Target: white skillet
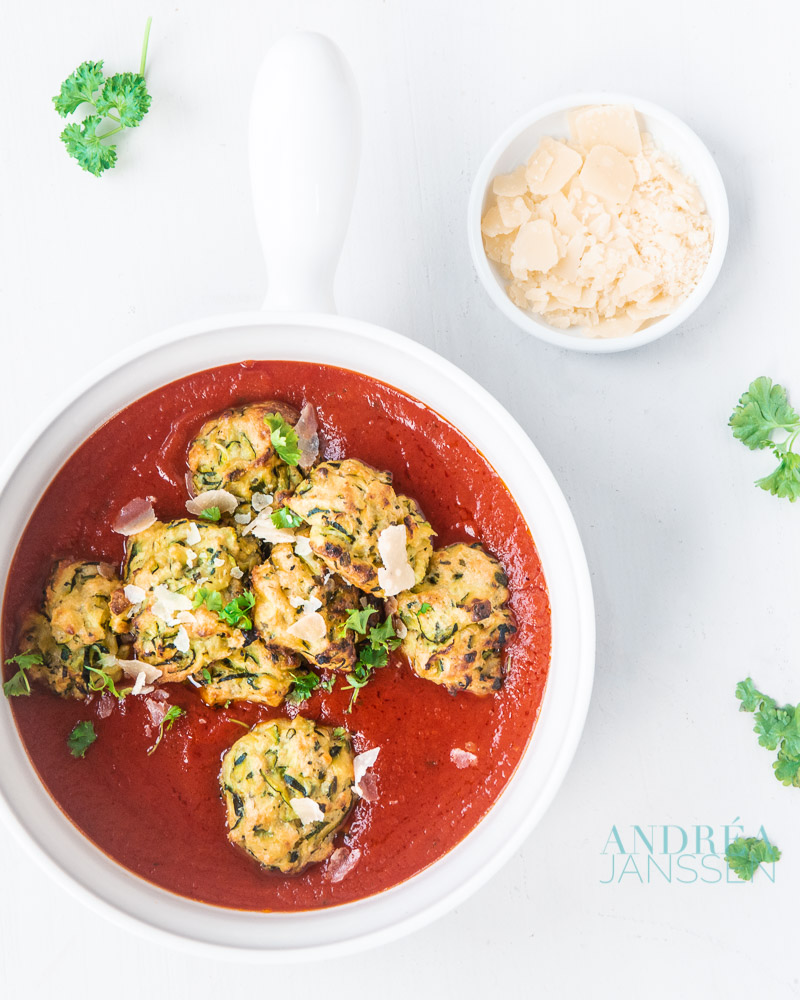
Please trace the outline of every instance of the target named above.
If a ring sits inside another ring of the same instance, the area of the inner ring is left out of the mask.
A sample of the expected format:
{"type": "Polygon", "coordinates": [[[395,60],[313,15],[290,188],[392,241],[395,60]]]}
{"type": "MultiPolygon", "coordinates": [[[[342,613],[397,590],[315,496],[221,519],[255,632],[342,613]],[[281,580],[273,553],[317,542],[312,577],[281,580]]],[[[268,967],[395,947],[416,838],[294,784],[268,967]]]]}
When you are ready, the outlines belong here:
{"type": "Polygon", "coordinates": [[[399,886],[369,899],[325,910],[290,914],[238,912],[190,901],[153,886],[123,869],[84,838],[58,808],[38,779],[19,740],[8,703],[0,698],[0,813],[32,855],[66,888],[125,928],[208,955],[210,949],[241,960],[286,961],[344,953],[386,941],[420,927],[464,900],[508,860],[544,813],[566,773],[580,737],[590,697],[594,665],[594,620],[590,580],[579,536],[563,495],[541,457],[520,426],[484,389],[450,363],[424,347],[387,330],[334,315],[333,279],[348,221],[357,170],[359,142],[358,102],[351,74],[339,51],[321,35],[302,33],[285,37],[269,51],[256,82],[251,119],[250,150],[254,205],[270,278],[265,311],[212,318],[172,328],[121,354],[75,386],[4,463],[0,475],[0,578],[5,582],[15,547],[35,504],[68,455],[115,412],[147,392],[193,372],[246,359],[290,359],[348,367],[392,384],[431,406],[464,433],[484,453],[510,489],[531,528],[542,561],[552,605],[552,662],[539,722],[517,772],[490,813],[461,844],[428,869],[399,886]]]}

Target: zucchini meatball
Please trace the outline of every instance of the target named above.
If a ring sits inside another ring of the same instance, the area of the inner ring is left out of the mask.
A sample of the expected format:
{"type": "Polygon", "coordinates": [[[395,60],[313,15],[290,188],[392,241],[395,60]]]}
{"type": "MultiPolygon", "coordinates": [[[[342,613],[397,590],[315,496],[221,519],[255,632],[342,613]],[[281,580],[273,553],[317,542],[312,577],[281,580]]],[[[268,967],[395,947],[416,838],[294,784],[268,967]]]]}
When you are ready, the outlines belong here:
{"type": "Polygon", "coordinates": [[[121,668],[108,666],[107,657],[117,655],[120,643],[112,628],[111,595],[120,584],[113,568],[104,563],[61,561],[55,565],[46,588],[43,612],[30,614],[24,622],[20,642],[21,652],[40,653],[43,663],[28,669],[29,676],[44,683],[58,694],[65,697],[84,698],[92,691],[104,686],[101,669],[117,682],[122,676],[121,668]]]}
{"type": "Polygon", "coordinates": [[[406,527],[406,550],[417,584],[423,579],[431,555],[433,530],[413,500],[396,494],[391,485],[391,473],[378,471],[358,460],[346,459],[319,464],[298,487],[294,495],[285,501],[286,506],[310,524],[310,546],[323,562],[346,581],[364,591],[381,597],[385,596],[378,579],[378,571],[383,565],[378,546],[379,535],[387,527],[402,524],[406,527]]]}
{"type": "Polygon", "coordinates": [[[254,569],[251,575],[252,587],[255,598],[254,625],[266,643],[274,643],[297,652],[315,667],[333,670],[349,671],[356,660],[356,648],[351,636],[341,637],[340,632],[350,610],[360,608],[361,594],[357,589],[329,571],[324,563],[309,551],[302,557],[296,554],[294,543],[274,544],[268,560],[254,569]],[[301,635],[294,635],[293,628],[305,612],[315,612],[320,616],[319,633],[301,631],[301,635]]]}
{"type": "Polygon", "coordinates": [[[240,629],[222,619],[219,612],[243,593],[242,578],[259,559],[259,544],[253,539],[241,537],[233,526],[183,520],[164,523],[158,522],[131,538],[125,564],[124,582],[145,592],[139,603],[133,603],[129,586],[116,592],[112,600],[112,609],[134,635],[134,650],[137,658],[160,668],[163,672],[162,681],[180,681],[212,662],[223,659],[244,645],[245,637],[240,629]]]}
{"type": "MultiPolygon", "coordinates": [[[[278,456],[271,442],[271,430],[264,417],[277,412],[288,424],[295,425],[300,416],[293,407],[281,402],[267,401],[228,410],[206,422],[189,448],[188,463],[192,484],[197,493],[217,489],[226,489],[248,506],[254,493],[272,494],[279,501],[302,480],[303,474],[298,468],[290,466],[278,456]]],[[[248,507],[242,507],[239,512],[244,512],[248,507]]]]}
{"type": "Polygon", "coordinates": [[[325,860],[332,852],[334,838],[353,805],[353,756],[349,734],[343,728],[330,729],[298,715],[293,720],[281,719],[259,723],[224,754],[220,776],[221,792],[227,808],[228,840],[248,852],[265,868],[286,873],[300,872],[309,864],[325,860]]]}
{"type": "Polygon", "coordinates": [[[203,684],[199,695],[207,705],[223,704],[229,701],[250,701],[277,707],[282,703],[293,683],[292,671],[299,667],[299,658],[286,651],[267,646],[258,639],[240,649],[233,651],[228,657],[210,664],[204,672],[194,677],[196,681],[203,684]]]}
{"type": "Polygon", "coordinates": [[[478,544],[469,545],[458,543],[434,552],[425,579],[411,591],[398,596],[398,615],[408,631],[401,646],[413,669],[419,676],[445,686],[451,691],[466,690],[481,697],[502,687],[502,651],[508,637],[516,631],[511,613],[506,606],[508,598],[507,579],[499,562],[478,544]]]}

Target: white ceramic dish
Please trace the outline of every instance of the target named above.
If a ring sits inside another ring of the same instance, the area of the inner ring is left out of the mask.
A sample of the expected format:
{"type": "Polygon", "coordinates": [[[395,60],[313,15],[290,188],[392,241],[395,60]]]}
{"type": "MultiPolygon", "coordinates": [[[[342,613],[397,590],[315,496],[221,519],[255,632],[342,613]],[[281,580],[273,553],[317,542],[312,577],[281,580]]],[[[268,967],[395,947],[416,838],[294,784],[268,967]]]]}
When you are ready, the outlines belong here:
{"type": "Polygon", "coordinates": [[[235,959],[276,962],[343,954],[391,939],[421,926],[465,899],[512,855],[548,807],[572,760],[588,707],[594,667],[594,621],[590,581],[579,537],[565,500],[543,460],[518,424],[480,386],[435,353],[394,333],[364,323],[314,311],[332,304],[332,281],[353,189],[358,127],[352,84],[339,52],[321,36],[302,34],[285,38],[271,50],[257,82],[251,122],[251,156],[256,208],[274,290],[276,273],[282,284],[270,297],[290,312],[233,315],[190,323],[154,337],[111,360],[70,390],[5,462],[0,477],[0,579],[6,580],[15,548],[33,506],[67,456],[111,414],[152,389],[193,372],[247,358],[293,359],[346,366],[383,380],[428,403],[465,433],[492,463],[514,495],[536,540],[551,596],[553,636],[551,669],[538,724],[517,771],[492,810],[459,846],[429,868],[398,887],[368,899],[325,910],[285,914],[242,912],[215,907],[173,895],[129,873],[102,853],[73,826],[40,783],[19,740],[8,702],[0,698],[0,813],[32,853],[60,883],[121,926],[162,942],[165,938],[204,957],[212,951],[235,959]],[[282,220],[288,212],[296,226],[298,211],[305,211],[301,238],[287,245],[282,220]],[[316,170],[321,135],[326,170],[316,170]],[[284,150],[277,163],[269,148],[284,150]]]}
{"type": "Polygon", "coordinates": [[[604,354],[628,350],[651,343],[678,327],[697,309],[716,281],[727,249],[729,226],[728,202],[722,177],[708,148],[687,125],[670,112],[652,103],[617,93],[598,92],[573,94],[540,106],[511,125],[492,146],[481,164],[472,186],[467,216],[469,246],[478,275],[492,300],[508,318],[524,331],[557,346],[579,351],[604,354]],[[580,328],[563,332],[515,305],[506,293],[506,283],[495,263],[486,257],[481,236],[481,219],[488,206],[492,180],[496,175],[509,172],[528,160],[543,136],[569,137],[567,112],[579,107],[599,104],[627,104],[635,107],[641,128],[652,135],[658,147],[680,165],[683,171],[695,181],[703,197],[714,226],[714,241],[708,265],[700,281],[683,303],[672,314],[629,336],[605,339],[586,336],[580,328]]]}

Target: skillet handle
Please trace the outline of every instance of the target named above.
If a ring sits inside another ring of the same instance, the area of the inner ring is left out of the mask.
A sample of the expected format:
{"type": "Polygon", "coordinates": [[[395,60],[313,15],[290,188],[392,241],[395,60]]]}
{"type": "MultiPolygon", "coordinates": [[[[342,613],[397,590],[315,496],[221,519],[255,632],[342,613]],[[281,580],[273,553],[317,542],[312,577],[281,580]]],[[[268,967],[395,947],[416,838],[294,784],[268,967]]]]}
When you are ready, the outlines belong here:
{"type": "Polygon", "coordinates": [[[340,50],[327,37],[311,32],[296,32],[280,38],[267,53],[257,76],[251,105],[249,141],[251,182],[256,222],[267,267],[268,287],[264,310],[336,312],[333,288],[334,278],[350,217],[360,152],[360,108],[354,77],[340,50]]]}

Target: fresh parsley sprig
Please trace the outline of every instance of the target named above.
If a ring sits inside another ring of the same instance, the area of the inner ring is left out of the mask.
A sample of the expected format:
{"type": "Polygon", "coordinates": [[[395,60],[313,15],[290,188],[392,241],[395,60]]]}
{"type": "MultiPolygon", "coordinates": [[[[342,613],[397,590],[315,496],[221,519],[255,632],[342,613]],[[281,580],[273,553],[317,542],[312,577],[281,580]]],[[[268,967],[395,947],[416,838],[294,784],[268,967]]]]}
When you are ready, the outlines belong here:
{"type": "Polygon", "coordinates": [[[83,169],[97,176],[116,165],[117,149],[115,144],[108,144],[104,141],[127,128],[137,127],[150,108],[151,98],[145,83],[145,69],[151,21],[149,17],[146,24],[139,73],[119,73],[105,79],[103,71],[103,61],[82,63],[61,85],[60,92],[53,100],[57,112],[62,118],[72,114],[82,105],[90,105],[91,113],[81,122],[72,122],[65,127],[60,137],[69,155],[75,159],[83,169]]]}
{"type": "Polygon", "coordinates": [[[352,688],[351,699],[346,712],[352,712],[360,690],[368,684],[371,679],[375,669],[387,666],[389,653],[400,645],[401,641],[396,634],[391,615],[381,625],[370,627],[367,635],[368,618],[377,611],[370,608],[359,609],[350,609],[345,623],[340,629],[340,635],[344,636],[349,629],[359,635],[366,635],[368,642],[359,650],[359,658],[352,671],[346,674],[344,678],[345,686],[352,688]]]}
{"type": "Polygon", "coordinates": [[[742,702],[739,710],[754,713],[755,722],[754,731],[758,736],[760,745],[772,751],[778,750],[777,757],[773,765],[776,779],[788,786],[800,787],[800,705],[779,707],[774,700],[756,689],[750,677],[736,685],[736,697],[742,702]]]}
{"type": "Polygon", "coordinates": [[[87,750],[97,739],[92,721],[80,721],[72,730],[67,739],[67,744],[72,756],[78,758],[83,758],[87,750]]]}
{"type": "Polygon", "coordinates": [[[751,837],[747,838],[739,837],[728,846],[725,854],[725,858],[729,868],[742,880],[752,880],[757,869],[763,863],[770,863],[778,861],[781,856],[781,851],[775,846],[760,838],[751,837]]]}
{"type": "Polygon", "coordinates": [[[729,421],[735,437],[752,450],[771,449],[779,463],[772,473],[756,481],[756,485],[771,494],[794,502],[800,495],[800,454],[793,450],[800,431],[800,416],[789,403],[785,389],[768,378],[763,376],[756,379],[742,396],[729,421]]]}
{"type": "Polygon", "coordinates": [[[303,522],[303,518],[296,514],[287,507],[282,508],[273,512],[270,516],[271,521],[277,528],[286,529],[293,529],[299,527],[303,522]]]}
{"type": "Polygon", "coordinates": [[[6,697],[27,696],[31,695],[31,688],[30,681],[27,675],[27,670],[36,665],[43,665],[42,655],[38,653],[20,653],[4,661],[8,665],[15,664],[18,668],[17,672],[7,681],[3,685],[3,691],[6,697]]]}
{"type": "Polygon", "coordinates": [[[217,506],[210,506],[200,511],[199,517],[207,521],[214,522],[218,522],[221,517],[221,509],[217,506]]]}
{"type": "Polygon", "coordinates": [[[267,414],[264,418],[271,431],[270,439],[273,447],[280,458],[290,466],[298,466],[300,458],[300,451],[297,433],[291,425],[287,423],[279,413],[267,414]]]}
{"type": "Polygon", "coordinates": [[[252,629],[252,621],[248,614],[255,604],[255,596],[247,590],[224,606],[219,592],[208,588],[200,588],[195,595],[192,607],[197,608],[204,604],[209,610],[218,614],[221,620],[232,627],[237,627],[241,629],[252,629]]]}
{"type": "Polygon", "coordinates": [[[168,709],[160,723],[158,736],[153,746],[148,749],[147,754],[150,755],[156,750],[162,740],[165,733],[170,731],[175,721],[182,716],[186,714],[184,710],[174,704],[168,709]]]}

